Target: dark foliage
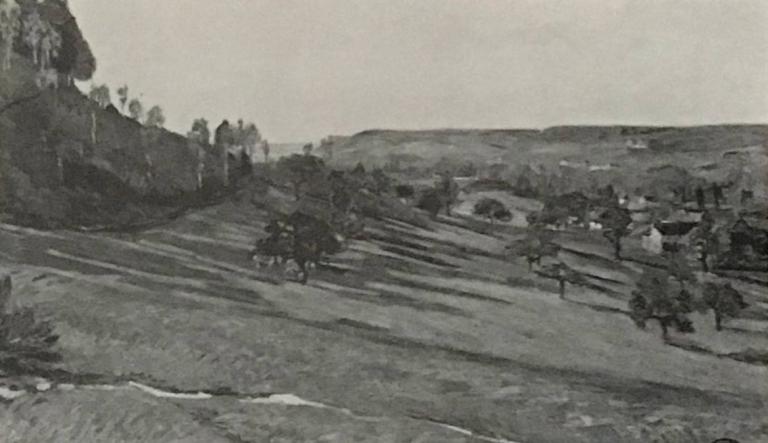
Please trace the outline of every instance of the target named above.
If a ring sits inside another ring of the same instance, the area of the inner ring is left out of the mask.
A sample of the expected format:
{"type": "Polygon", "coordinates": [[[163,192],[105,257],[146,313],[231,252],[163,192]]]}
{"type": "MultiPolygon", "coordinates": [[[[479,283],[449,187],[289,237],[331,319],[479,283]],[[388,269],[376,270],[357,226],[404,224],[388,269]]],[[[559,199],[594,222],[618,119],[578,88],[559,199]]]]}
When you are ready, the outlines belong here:
{"type": "Polygon", "coordinates": [[[444,202],[440,191],[436,189],[429,189],[423,193],[418,202],[417,207],[427,212],[432,218],[436,218],[440,210],[443,206],[444,202]]]}
{"type": "MultiPolygon", "coordinates": [[[[324,180],[325,176],[325,166],[323,161],[318,156],[294,154],[290,156],[281,158],[277,163],[276,170],[276,175],[279,180],[284,180],[292,185],[296,200],[300,199],[303,193],[309,189],[313,183],[324,180]]],[[[326,186],[320,186],[323,190],[326,186]]]]}
{"type": "Polygon", "coordinates": [[[493,223],[494,220],[498,220],[507,221],[511,219],[511,212],[498,200],[490,198],[483,198],[475,204],[474,209],[475,214],[489,219],[493,223]]]}
{"type": "Polygon", "coordinates": [[[329,256],[340,252],[342,248],[342,238],[335,231],[330,224],[311,215],[301,212],[295,212],[284,219],[274,219],[266,226],[265,230],[268,236],[258,240],[255,248],[251,253],[252,257],[257,256],[266,257],[275,263],[279,261],[283,263],[293,259],[301,273],[301,283],[307,283],[309,276],[308,264],[317,265],[329,256]]]}
{"type": "Polygon", "coordinates": [[[558,282],[560,298],[565,299],[566,283],[578,285],[583,285],[587,283],[585,277],[580,273],[561,261],[545,266],[538,272],[538,273],[544,277],[556,280],[558,282]]]}
{"type": "Polygon", "coordinates": [[[703,294],[703,300],[705,309],[712,309],[715,318],[716,330],[722,330],[722,321],[724,317],[736,317],[742,309],[748,308],[748,304],[744,300],[742,295],[728,283],[721,283],[709,282],[704,285],[703,294]]]}
{"type": "Polygon", "coordinates": [[[545,257],[556,257],[561,247],[554,241],[554,232],[536,227],[530,229],[526,237],[508,245],[506,249],[516,256],[521,257],[525,257],[528,264],[529,273],[533,268],[533,264],[541,265],[541,259],[545,257]]]}
{"type": "Polygon", "coordinates": [[[411,199],[415,194],[415,190],[413,186],[405,184],[400,184],[395,187],[395,192],[398,198],[411,199]]]}
{"type": "Polygon", "coordinates": [[[674,326],[678,332],[685,333],[694,332],[693,324],[686,314],[692,312],[692,297],[690,293],[684,290],[676,291],[669,286],[669,274],[664,271],[651,268],[646,268],[637,284],[637,288],[629,301],[630,316],[637,326],[644,329],[649,320],[657,320],[662,330],[662,337],[665,343],[668,339],[669,328],[674,326]]]}
{"type": "Polygon", "coordinates": [[[614,250],[614,256],[617,260],[621,259],[621,239],[629,234],[629,226],[632,221],[630,213],[626,208],[619,207],[618,205],[613,205],[604,210],[600,218],[600,222],[603,227],[603,236],[612,243],[614,250]]]}
{"type": "Polygon", "coordinates": [[[33,374],[42,370],[52,363],[59,361],[61,358],[54,348],[58,338],[49,322],[39,320],[31,309],[24,309],[9,313],[6,306],[12,289],[10,277],[5,277],[0,284],[0,373],[6,375],[24,375],[33,374]]]}

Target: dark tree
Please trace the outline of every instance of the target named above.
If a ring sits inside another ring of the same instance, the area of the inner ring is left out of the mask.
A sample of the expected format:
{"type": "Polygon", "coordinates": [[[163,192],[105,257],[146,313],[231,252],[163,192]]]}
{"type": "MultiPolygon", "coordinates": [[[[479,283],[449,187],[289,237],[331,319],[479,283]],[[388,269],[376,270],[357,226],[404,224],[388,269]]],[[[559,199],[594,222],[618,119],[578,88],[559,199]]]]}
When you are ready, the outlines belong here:
{"type": "Polygon", "coordinates": [[[292,229],[293,237],[293,258],[301,272],[301,283],[306,284],[309,276],[308,263],[318,264],[326,257],[340,252],[342,248],[342,242],[329,224],[313,216],[300,212],[295,212],[287,220],[292,229]]]}
{"type": "Polygon", "coordinates": [[[527,236],[510,244],[506,249],[516,256],[525,258],[528,264],[529,273],[533,270],[533,264],[541,265],[541,259],[545,257],[556,257],[561,247],[554,241],[554,232],[537,227],[529,229],[527,236]]]}
{"type": "Polygon", "coordinates": [[[536,197],[536,192],[533,186],[529,177],[524,174],[522,174],[517,177],[516,182],[514,187],[516,195],[523,197],[531,198],[536,197]]]}
{"type": "Polygon", "coordinates": [[[701,186],[697,186],[695,193],[698,208],[701,210],[705,210],[705,196],[703,188],[701,186]]]}
{"type": "Polygon", "coordinates": [[[290,182],[293,188],[295,199],[300,200],[304,187],[308,184],[322,177],[324,169],[324,163],[320,158],[310,155],[305,155],[295,154],[290,156],[281,158],[277,164],[277,172],[279,176],[290,182]]]}
{"type": "Polygon", "coordinates": [[[233,129],[227,120],[223,120],[221,124],[216,128],[214,136],[214,144],[220,147],[233,145],[235,141],[235,135],[233,129]]]}
{"type": "Polygon", "coordinates": [[[483,198],[474,205],[474,214],[487,218],[492,223],[496,220],[511,220],[511,212],[498,200],[490,198],[483,198]]]}
{"type": "Polygon", "coordinates": [[[240,156],[240,174],[244,177],[252,175],[253,171],[253,165],[251,159],[246,150],[242,150],[240,156]]]}
{"type": "Polygon", "coordinates": [[[686,257],[683,253],[678,251],[679,252],[672,252],[665,254],[665,256],[667,271],[672,278],[678,282],[681,290],[685,290],[685,286],[686,282],[695,282],[695,276],[688,262],[686,257]]]}
{"type": "Polygon", "coordinates": [[[342,248],[342,240],[330,224],[311,215],[301,212],[295,212],[283,220],[272,220],[264,230],[269,234],[266,238],[258,240],[255,248],[251,253],[252,257],[258,255],[269,258],[275,262],[279,260],[283,263],[290,259],[295,262],[301,273],[301,283],[306,284],[309,277],[309,264],[318,264],[330,255],[340,252],[342,248]]]}
{"type": "Polygon", "coordinates": [[[589,199],[583,194],[579,192],[573,192],[547,198],[541,211],[529,217],[529,223],[538,223],[547,225],[560,226],[566,225],[571,217],[583,221],[588,210],[590,203],[589,199]]]}
{"type": "Polygon", "coordinates": [[[720,204],[723,199],[723,195],[722,186],[718,183],[712,183],[711,188],[714,203],[716,208],[720,209],[720,204]]]}
{"type": "Polygon", "coordinates": [[[544,277],[558,281],[560,299],[565,299],[566,283],[578,285],[582,285],[586,283],[586,281],[582,274],[581,274],[561,261],[544,267],[543,267],[539,273],[544,277]]]}
{"type": "Polygon", "coordinates": [[[603,236],[612,243],[614,250],[614,256],[617,260],[621,260],[621,239],[629,234],[629,226],[632,221],[629,210],[615,205],[607,208],[600,217],[600,221],[603,227],[603,236]]]}
{"type": "Polygon", "coordinates": [[[286,222],[281,220],[273,219],[266,225],[265,230],[268,236],[257,240],[255,248],[250,253],[251,258],[258,256],[272,261],[272,264],[284,263],[293,257],[293,239],[292,234],[286,222]]]}
{"type": "Polygon", "coordinates": [[[123,86],[118,88],[117,90],[120,106],[121,111],[124,111],[128,101],[128,96],[129,90],[127,85],[123,85],[123,86]]]}
{"type": "Polygon", "coordinates": [[[703,294],[703,300],[706,308],[713,311],[715,319],[716,331],[722,331],[722,321],[724,317],[736,317],[742,309],[748,308],[748,304],[744,300],[742,295],[728,283],[719,283],[709,282],[704,285],[703,294]]]}
{"type": "Polygon", "coordinates": [[[13,376],[26,375],[43,370],[52,370],[48,366],[60,360],[61,356],[55,349],[58,338],[51,324],[36,317],[34,311],[28,308],[24,308],[20,310],[9,311],[7,304],[11,295],[12,287],[12,281],[10,276],[5,276],[0,279],[0,365],[3,369],[4,376],[13,376]]]}
{"type": "Polygon", "coordinates": [[[440,191],[436,189],[430,189],[423,193],[417,204],[418,208],[428,212],[433,219],[436,218],[440,210],[443,206],[444,202],[440,191]]]}
{"type": "Polygon", "coordinates": [[[153,127],[162,128],[165,123],[165,119],[164,114],[161,107],[157,106],[153,106],[147,113],[145,124],[146,126],[153,127]]]}
{"type": "Polygon", "coordinates": [[[203,118],[194,119],[191,130],[187,134],[188,139],[189,139],[203,145],[208,145],[210,142],[210,132],[207,120],[203,118]]]}
{"type": "Polygon", "coordinates": [[[368,186],[369,190],[375,194],[379,195],[383,195],[389,193],[391,189],[392,185],[392,180],[385,174],[383,170],[379,168],[376,168],[372,171],[368,186]]]}
{"type": "Polygon", "coordinates": [[[457,183],[450,175],[444,174],[441,179],[439,184],[437,187],[441,195],[445,209],[446,215],[451,216],[451,209],[458,197],[460,191],[457,183]]]}
{"type": "Polygon", "coordinates": [[[632,292],[632,297],[629,301],[630,316],[638,327],[644,329],[649,320],[657,320],[662,330],[662,340],[668,341],[669,327],[675,327],[678,332],[685,333],[694,332],[693,324],[686,315],[692,311],[690,294],[686,291],[676,291],[669,286],[669,275],[664,271],[650,268],[646,268],[637,284],[636,290],[632,292]]]}
{"type": "Polygon", "coordinates": [[[415,191],[413,186],[405,184],[400,184],[395,187],[395,192],[398,198],[409,199],[415,195],[415,191]]]}
{"type": "Polygon", "coordinates": [[[709,272],[709,258],[719,253],[720,245],[719,239],[712,216],[706,210],[698,227],[692,232],[691,240],[696,249],[698,259],[704,272],[709,272]]]}
{"type": "Polygon", "coordinates": [[[351,210],[353,203],[353,198],[352,185],[346,177],[344,171],[332,171],[328,177],[328,181],[330,189],[330,193],[331,205],[333,206],[334,210],[341,214],[346,214],[351,210]]]}

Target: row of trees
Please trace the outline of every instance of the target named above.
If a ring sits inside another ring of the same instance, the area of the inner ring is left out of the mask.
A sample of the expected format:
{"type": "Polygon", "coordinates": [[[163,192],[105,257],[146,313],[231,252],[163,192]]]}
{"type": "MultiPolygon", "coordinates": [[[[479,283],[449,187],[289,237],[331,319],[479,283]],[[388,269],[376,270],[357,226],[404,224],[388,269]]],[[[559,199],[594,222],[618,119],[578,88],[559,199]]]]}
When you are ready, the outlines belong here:
{"type": "Polygon", "coordinates": [[[619,204],[619,200],[611,186],[606,186],[590,197],[576,191],[550,197],[545,199],[543,210],[529,214],[528,219],[529,224],[533,226],[543,226],[562,227],[574,223],[582,224],[586,229],[594,222],[599,223],[603,235],[612,245],[615,259],[622,260],[622,239],[629,234],[632,221],[630,211],[619,204]]]}
{"type": "Polygon", "coordinates": [[[53,59],[57,57],[62,46],[63,40],[61,34],[50,22],[43,20],[36,8],[24,14],[15,0],[0,0],[0,44],[2,48],[2,70],[7,70],[11,68],[13,50],[17,40],[21,41],[31,53],[33,63],[42,70],[51,68],[53,59]]]}
{"type": "MultiPolygon", "coordinates": [[[[687,315],[695,311],[703,313],[709,311],[713,312],[716,330],[721,331],[724,318],[736,317],[742,309],[748,307],[740,293],[729,283],[723,280],[709,281],[698,284],[696,276],[682,250],[664,255],[664,265],[660,267],[645,267],[628,303],[630,316],[638,327],[645,328],[649,321],[657,321],[661,328],[663,340],[667,341],[671,327],[682,333],[694,332],[694,324],[687,315]],[[693,295],[698,290],[698,296],[693,295]]],[[[539,224],[531,226],[526,236],[507,246],[507,250],[515,256],[522,257],[527,261],[529,272],[537,265],[539,275],[558,281],[560,297],[565,298],[566,284],[584,285],[588,283],[583,275],[557,258],[561,248],[555,241],[556,232],[539,224]],[[550,258],[553,262],[542,265],[543,258],[550,258]]],[[[700,228],[700,237],[707,238],[712,228],[711,221],[707,217],[700,228]]]]}
{"type": "MultiPolygon", "coordinates": [[[[151,127],[163,127],[165,123],[165,117],[162,108],[156,105],[152,107],[147,111],[145,116],[144,106],[138,98],[133,98],[129,100],[129,89],[127,84],[117,89],[118,100],[120,105],[120,112],[125,113],[126,104],[128,108],[128,115],[133,119],[137,121],[143,121],[144,125],[151,127]]],[[[98,85],[93,84],[91,87],[88,95],[90,99],[103,109],[107,109],[113,106],[110,88],[106,84],[98,85]]]]}
{"type": "Polygon", "coordinates": [[[721,331],[723,319],[737,316],[741,310],[748,307],[743,297],[730,283],[723,281],[706,281],[700,288],[700,294],[697,298],[691,291],[691,286],[686,287],[687,282],[690,286],[696,282],[695,276],[687,266],[684,258],[677,254],[668,258],[667,269],[646,268],[638,282],[629,302],[630,316],[639,328],[645,328],[649,320],[657,321],[662,331],[662,338],[667,342],[669,329],[673,327],[680,333],[689,333],[695,331],[693,323],[687,315],[695,311],[702,312],[712,311],[717,331],[721,331]],[[677,282],[677,286],[670,282],[677,282]]]}

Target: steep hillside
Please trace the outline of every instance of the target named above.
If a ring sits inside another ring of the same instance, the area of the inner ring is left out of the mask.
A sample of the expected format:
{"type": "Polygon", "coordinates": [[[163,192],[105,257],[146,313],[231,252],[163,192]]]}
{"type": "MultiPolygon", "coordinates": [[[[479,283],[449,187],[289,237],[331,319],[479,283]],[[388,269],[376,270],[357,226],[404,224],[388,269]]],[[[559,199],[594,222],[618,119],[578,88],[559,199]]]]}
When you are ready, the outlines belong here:
{"type": "Polygon", "coordinates": [[[75,21],[64,4],[56,0],[40,2],[19,2],[21,18],[37,13],[45,26],[50,26],[61,35],[62,46],[46,66],[40,55],[32,55],[29,47],[20,40],[3,64],[0,80],[0,217],[18,223],[43,227],[67,227],[141,224],[178,210],[181,205],[201,198],[204,183],[213,184],[204,191],[221,187],[227,180],[205,180],[204,175],[221,174],[223,156],[217,156],[214,149],[193,144],[184,137],[156,127],[147,127],[120,114],[114,107],[102,108],[82,94],[72,83],[73,79],[86,80],[94,72],[95,60],[75,21]]]}

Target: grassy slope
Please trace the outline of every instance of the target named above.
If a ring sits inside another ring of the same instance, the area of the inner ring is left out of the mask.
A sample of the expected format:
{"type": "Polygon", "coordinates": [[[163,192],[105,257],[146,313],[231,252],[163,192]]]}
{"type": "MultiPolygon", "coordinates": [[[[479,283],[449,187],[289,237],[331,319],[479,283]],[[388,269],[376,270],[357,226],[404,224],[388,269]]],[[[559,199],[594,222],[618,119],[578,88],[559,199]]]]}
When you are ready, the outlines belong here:
{"type": "MultiPolygon", "coordinates": [[[[375,428],[343,415],[305,418],[310,410],[272,406],[247,407],[218,401],[211,404],[124,399],[152,424],[174,419],[176,413],[221,436],[261,442],[265,434],[295,440],[363,441],[358,436],[366,435],[373,441],[408,440],[419,436],[430,442],[464,437],[430,424],[430,419],[520,441],[643,441],[664,433],[681,433],[694,442],[727,434],[748,442],[766,438],[767,369],[663,345],[656,330],[639,331],[626,317],[596,309],[605,306],[625,307],[626,285],[617,284],[615,297],[578,287],[569,293],[570,302],[557,299],[554,285],[526,273],[523,265],[498,260],[504,241],[440,222],[433,230],[407,228],[398,223],[376,223],[368,228],[379,240],[355,243],[333,263],[351,272],[319,270],[307,287],[289,281],[274,285],[274,275],[254,269],[244,255],[265,220],[265,213],[229,203],[187,216],[168,226],[129,236],[99,236],[60,232],[46,233],[4,226],[0,232],[0,259],[15,272],[16,304],[33,306],[52,318],[61,337],[63,367],[73,372],[114,375],[187,390],[229,390],[243,393],[284,391],[382,419],[375,428]],[[451,266],[424,262],[425,255],[451,266]],[[515,286],[502,281],[507,275],[515,279],[515,286]]],[[[34,402],[18,400],[4,411],[7,425],[21,433],[50,432],[49,422],[23,427],[20,418],[33,412],[34,402]]],[[[721,351],[768,346],[768,336],[725,331],[714,340],[721,351]]],[[[611,267],[596,259],[581,263],[619,280],[634,267],[611,267]]],[[[705,344],[715,336],[705,321],[694,338],[705,344]]],[[[65,392],[85,412],[97,406],[65,392]]],[[[122,428],[110,437],[143,434],[142,429],[122,428]]],[[[106,416],[107,423],[121,423],[123,411],[106,416]]],[[[56,401],[47,403],[51,415],[63,411],[56,401]]],[[[592,252],[603,253],[603,247],[590,245],[592,252]]]]}

